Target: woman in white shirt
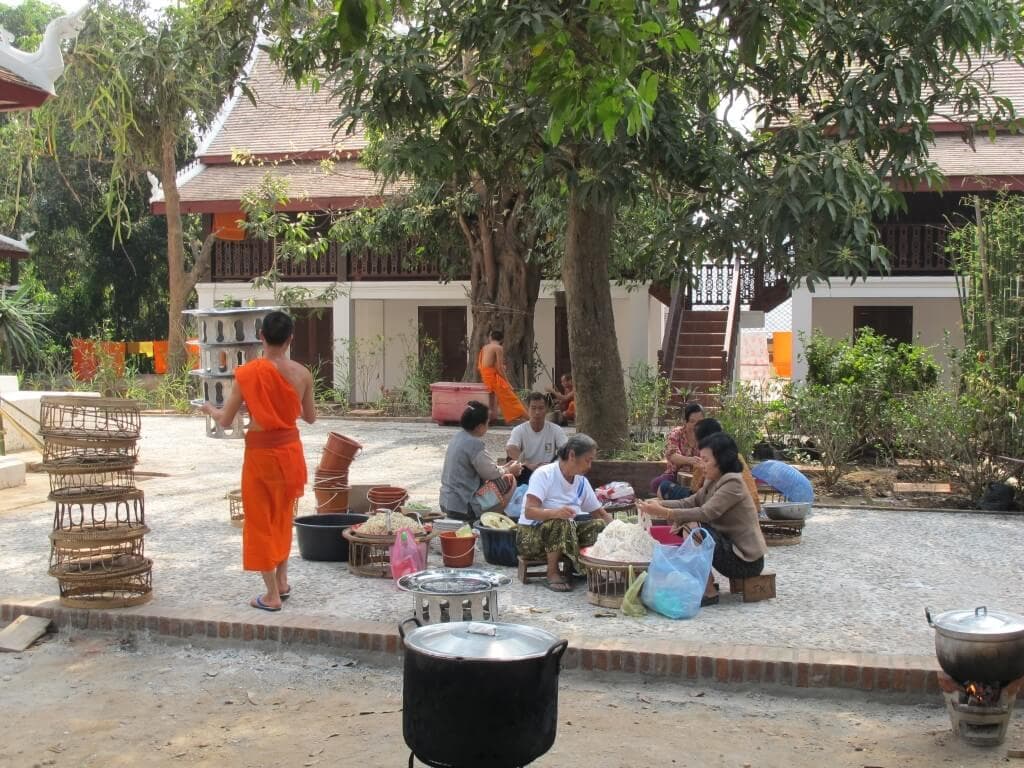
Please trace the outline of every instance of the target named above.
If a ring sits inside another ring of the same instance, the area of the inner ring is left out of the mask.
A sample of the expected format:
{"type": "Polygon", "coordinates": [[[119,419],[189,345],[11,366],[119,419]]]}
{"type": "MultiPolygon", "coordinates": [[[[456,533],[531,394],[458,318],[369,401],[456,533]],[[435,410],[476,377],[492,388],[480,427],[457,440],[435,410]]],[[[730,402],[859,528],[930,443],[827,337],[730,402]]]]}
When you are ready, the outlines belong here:
{"type": "Polygon", "coordinates": [[[558,564],[563,557],[569,559],[578,572],[580,547],[592,546],[610,518],[603,509],[586,477],[596,453],[596,442],[587,435],[579,433],[570,437],[557,453],[559,461],[538,467],[531,476],[517,532],[518,555],[527,560],[547,559],[547,587],[556,592],[569,592],[572,588],[571,583],[559,573],[558,564]],[[595,519],[577,522],[576,517],[582,514],[592,514],[595,519]]]}

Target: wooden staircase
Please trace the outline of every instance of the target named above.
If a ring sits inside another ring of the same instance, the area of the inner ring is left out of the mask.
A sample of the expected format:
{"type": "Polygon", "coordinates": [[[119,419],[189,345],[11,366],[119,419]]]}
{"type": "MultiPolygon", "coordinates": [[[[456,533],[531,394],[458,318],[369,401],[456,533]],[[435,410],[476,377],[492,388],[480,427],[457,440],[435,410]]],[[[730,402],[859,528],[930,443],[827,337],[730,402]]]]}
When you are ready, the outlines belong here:
{"type": "Polygon", "coordinates": [[[725,380],[723,373],[723,355],[728,327],[728,311],[683,309],[670,372],[670,380],[674,392],[678,393],[673,400],[677,404],[695,400],[706,407],[718,405],[718,398],[711,391],[722,386],[725,380]]]}

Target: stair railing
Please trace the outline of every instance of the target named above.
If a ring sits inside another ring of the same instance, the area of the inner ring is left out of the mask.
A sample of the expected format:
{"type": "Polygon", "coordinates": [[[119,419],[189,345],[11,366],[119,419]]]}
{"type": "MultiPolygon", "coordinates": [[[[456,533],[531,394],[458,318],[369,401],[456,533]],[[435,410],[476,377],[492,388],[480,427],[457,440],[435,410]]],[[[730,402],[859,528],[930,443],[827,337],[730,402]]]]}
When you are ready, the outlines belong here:
{"type": "Polygon", "coordinates": [[[734,260],[733,278],[730,293],[724,341],[722,351],[722,380],[723,386],[731,390],[739,340],[739,323],[741,311],[741,283],[740,274],[741,265],[738,255],[734,260]]]}
{"type": "Polygon", "coordinates": [[[683,316],[690,302],[690,285],[687,277],[681,273],[678,280],[676,289],[673,293],[663,336],[662,347],[659,353],[661,373],[666,377],[670,379],[674,368],[680,328],[683,316]]]}

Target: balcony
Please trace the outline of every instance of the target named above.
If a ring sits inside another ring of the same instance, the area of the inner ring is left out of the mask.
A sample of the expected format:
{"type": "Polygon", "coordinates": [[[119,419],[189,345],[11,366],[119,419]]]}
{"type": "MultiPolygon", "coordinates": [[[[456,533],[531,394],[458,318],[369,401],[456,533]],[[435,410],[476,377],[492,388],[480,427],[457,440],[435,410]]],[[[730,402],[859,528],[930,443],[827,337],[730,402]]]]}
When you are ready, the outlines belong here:
{"type": "Polygon", "coordinates": [[[945,250],[949,231],[948,227],[939,223],[930,223],[897,222],[882,224],[879,228],[882,242],[890,252],[891,275],[945,275],[952,274],[950,262],[945,250]]]}
{"type": "MultiPolygon", "coordinates": [[[[347,254],[339,245],[332,243],[325,254],[318,258],[299,263],[283,261],[278,264],[281,281],[315,281],[422,280],[435,281],[441,279],[441,270],[436,262],[423,262],[411,267],[404,266],[403,251],[384,253],[366,251],[356,254],[347,254]]],[[[274,241],[249,240],[239,241],[226,241],[218,240],[214,244],[211,256],[211,278],[213,282],[248,282],[267,273],[273,262],[274,241]]]]}

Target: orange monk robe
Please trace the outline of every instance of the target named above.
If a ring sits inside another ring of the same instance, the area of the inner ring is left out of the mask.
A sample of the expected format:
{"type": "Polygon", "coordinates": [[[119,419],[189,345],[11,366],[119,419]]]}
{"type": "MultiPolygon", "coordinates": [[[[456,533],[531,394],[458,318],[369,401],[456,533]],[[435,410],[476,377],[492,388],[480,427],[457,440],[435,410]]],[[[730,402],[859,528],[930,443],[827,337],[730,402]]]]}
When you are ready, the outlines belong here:
{"type": "Polygon", "coordinates": [[[504,420],[507,424],[518,419],[528,419],[528,413],[509,383],[495,367],[485,367],[481,365],[483,350],[478,354],[478,368],[483,384],[495,395],[504,420]]]}
{"type": "Polygon", "coordinates": [[[292,538],[293,508],[295,500],[302,495],[307,476],[303,450],[295,423],[302,410],[299,394],[270,361],[259,359],[235,369],[235,378],[252,419],[263,431],[248,430],[242,473],[242,498],[244,511],[243,542],[243,569],[251,571],[270,571],[289,558],[292,538]]]}

